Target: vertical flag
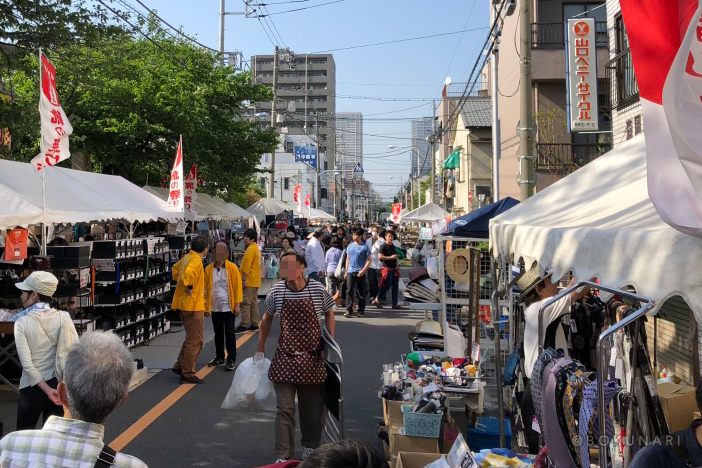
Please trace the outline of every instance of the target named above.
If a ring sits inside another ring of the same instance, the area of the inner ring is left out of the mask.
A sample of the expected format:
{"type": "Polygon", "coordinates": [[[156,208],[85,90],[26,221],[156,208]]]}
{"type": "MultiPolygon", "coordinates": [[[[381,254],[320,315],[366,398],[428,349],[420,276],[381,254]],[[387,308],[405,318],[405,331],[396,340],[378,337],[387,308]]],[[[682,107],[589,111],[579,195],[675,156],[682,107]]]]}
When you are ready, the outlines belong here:
{"type": "Polygon", "coordinates": [[[2,131],[2,146],[5,146],[10,147],[11,145],[11,134],[9,128],[4,128],[2,131]]]}
{"type": "Polygon", "coordinates": [[[191,216],[194,221],[196,214],[194,207],[197,196],[196,192],[197,182],[197,166],[195,163],[191,168],[188,174],[185,179],[185,183],[184,185],[185,189],[184,194],[184,207],[187,214],[191,216]]]}
{"type": "Polygon", "coordinates": [[[644,117],[647,158],[647,181],[649,196],[658,213],[667,224],[684,233],[702,238],[702,134],[699,129],[699,123],[702,119],[702,8],[699,0],[621,0],[620,3],[629,43],[633,65],[639,89],[644,117]]]}
{"type": "Polygon", "coordinates": [[[168,203],[174,210],[179,212],[184,210],[184,194],[183,171],[182,137],[181,135],[178,143],[177,152],[171,173],[170,179],[168,203]]]}
{"type": "Polygon", "coordinates": [[[308,219],[311,218],[311,194],[309,193],[307,193],[305,200],[305,206],[307,207],[308,211],[308,219]]]}
{"type": "Polygon", "coordinates": [[[298,212],[300,214],[302,214],[302,201],[301,197],[302,191],[302,186],[297,184],[294,188],[293,199],[294,197],[294,202],[296,203],[298,212]]]}
{"type": "Polygon", "coordinates": [[[41,153],[32,159],[31,163],[39,172],[45,167],[52,166],[70,157],[69,146],[69,135],[74,131],[59,101],[56,84],[56,69],[40,50],[39,57],[41,70],[40,75],[40,97],[39,106],[41,125],[41,153]]]}
{"type": "Polygon", "coordinates": [[[399,224],[401,220],[402,203],[396,203],[392,205],[391,220],[392,220],[394,224],[399,224]]]}

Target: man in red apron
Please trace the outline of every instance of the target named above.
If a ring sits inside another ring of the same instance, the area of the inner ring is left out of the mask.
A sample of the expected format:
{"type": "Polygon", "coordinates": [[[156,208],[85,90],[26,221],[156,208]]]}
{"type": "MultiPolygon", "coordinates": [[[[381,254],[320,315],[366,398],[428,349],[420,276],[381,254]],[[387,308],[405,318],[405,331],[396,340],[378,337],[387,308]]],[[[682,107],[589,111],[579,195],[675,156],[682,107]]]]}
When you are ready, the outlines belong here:
{"type": "Polygon", "coordinates": [[[320,445],[324,421],[324,408],[321,389],[327,374],[322,352],[322,330],[320,321],[324,318],[326,327],[333,337],[335,332],[334,301],[321,283],[304,279],[304,271],[307,265],[304,257],[296,252],[288,252],[281,257],[280,273],[283,279],[271,288],[265,302],[266,312],[261,322],[259,340],[258,353],[265,353],[265,346],[274,316],[278,314],[281,321],[281,335],[269,371],[269,378],[273,383],[277,399],[277,411],[275,429],[275,445],[278,463],[289,460],[295,456],[295,400],[296,394],[300,408],[300,422],[304,460],[320,445]]]}

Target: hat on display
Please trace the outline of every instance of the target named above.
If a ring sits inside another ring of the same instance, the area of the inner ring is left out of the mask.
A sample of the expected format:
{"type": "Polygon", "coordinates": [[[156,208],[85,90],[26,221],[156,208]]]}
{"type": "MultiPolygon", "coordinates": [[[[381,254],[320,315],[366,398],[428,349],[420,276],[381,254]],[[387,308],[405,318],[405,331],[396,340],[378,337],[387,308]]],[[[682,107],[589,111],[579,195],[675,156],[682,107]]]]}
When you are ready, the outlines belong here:
{"type": "Polygon", "coordinates": [[[457,283],[464,283],[470,280],[470,250],[466,248],[460,248],[451,251],[446,260],[445,268],[449,277],[457,283]]]}
{"type": "Polygon", "coordinates": [[[421,334],[428,335],[443,336],[442,325],[433,320],[424,320],[416,323],[415,328],[416,333],[421,334]]]}
{"type": "Polygon", "coordinates": [[[526,272],[517,280],[516,284],[521,289],[522,296],[526,296],[530,292],[540,283],[553,273],[548,272],[542,279],[539,272],[538,264],[535,264],[531,269],[526,272]]]}
{"type": "Polygon", "coordinates": [[[33,291],[48,297],[52,297],[57,289],[58,283],[58,279],[52,273],[45,271],[34,271],[24,281],[16,283],[15,286],[19,289],[25,291],[33,291]]]}
{"type": "Polygon", "coordinates": [[[422,279],[429,278],[429,274],[426,268],[421,266],[418,266],[409,271],[409,281],[410,283],[422,280],[422,279]]]}

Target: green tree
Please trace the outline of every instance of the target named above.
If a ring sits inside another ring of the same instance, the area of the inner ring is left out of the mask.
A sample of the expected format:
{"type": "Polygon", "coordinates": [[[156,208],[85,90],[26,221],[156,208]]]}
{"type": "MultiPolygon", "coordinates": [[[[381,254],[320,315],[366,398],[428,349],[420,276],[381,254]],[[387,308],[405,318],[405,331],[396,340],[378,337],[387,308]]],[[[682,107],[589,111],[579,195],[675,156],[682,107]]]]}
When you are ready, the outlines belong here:
{"type": "MultiPolygon", "coordinates": [[[[149,184],[156,185],[170,173],[179,137],[183,137],[184,171],[194,164],[198,164],[198,175],[205,180],[204,191],[231,200],[242,200],[247,190],[255,188],[257,167],[261,154],[271,151],[278,144],[275,131],[250,120],[245,114],[249,102],[263,102],[272,99],[270,88],[253,82],[249,73],[235,73],[231,68],[219,66],[217,55],[186,42],[168,37],[154,28],[149,28],[152,41],[124,32],[120,38],[105,38],[91,46],[73,45],[60,49],[60,53],[51,57],[56,67],[59,96],[74,129],[70,140],[72,153],[82,152],[89,155],[95,171],[123,176],[138,185],[149,184]]],[[[12,102],[0,104],[0,121],[9,122],[13,133],[13,159],[28,161],[39,151],[38,78],[36,55],[23,57],[22,66],[10,73],[9,85],[15,97],[12,102]]]]}

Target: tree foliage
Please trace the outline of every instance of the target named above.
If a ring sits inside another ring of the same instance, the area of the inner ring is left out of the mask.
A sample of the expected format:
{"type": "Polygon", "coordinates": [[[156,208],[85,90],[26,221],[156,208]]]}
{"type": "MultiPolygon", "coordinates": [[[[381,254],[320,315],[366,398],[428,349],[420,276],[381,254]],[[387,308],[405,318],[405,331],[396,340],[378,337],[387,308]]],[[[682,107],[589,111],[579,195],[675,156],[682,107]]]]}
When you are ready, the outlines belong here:
{"type": "MultiPolygon", "coordinates": [[[[232,200],[245,199],[246,190],[253,187],[260,155],[271,151],[278,142],[275,132],[244,116],[248,103],[270,100],[272,96],[269,87],[254,83],[249,73],[234,73],[231,68],[219,66],[216,55],[191,44],[165,35],[152,25],[148,25],[150,40],[124,32],[93,40],[90,46],[73,44],[62,47],[51,58],[57,70],[57,85],[62,104],[74,128],[70,141],[72,153],[88,153],[95,171],[123,176],[135,183],[157,185],[168,175],[175,155],[178,139],[182,134],[185,172],[193,164],[198,164],[198,173],[205,181],[204,191],[232,200]]],[[[10,72],[9,83],[14,98],[11,102],[0,104],[0,120],[12,129],[13,149],[10,158],[27,161],[37,154],[39,149],[38,83],[37,57],[33,54],[23,57],[18,67],[10,72]]]]}

